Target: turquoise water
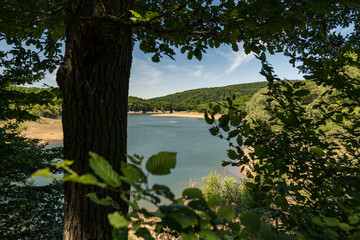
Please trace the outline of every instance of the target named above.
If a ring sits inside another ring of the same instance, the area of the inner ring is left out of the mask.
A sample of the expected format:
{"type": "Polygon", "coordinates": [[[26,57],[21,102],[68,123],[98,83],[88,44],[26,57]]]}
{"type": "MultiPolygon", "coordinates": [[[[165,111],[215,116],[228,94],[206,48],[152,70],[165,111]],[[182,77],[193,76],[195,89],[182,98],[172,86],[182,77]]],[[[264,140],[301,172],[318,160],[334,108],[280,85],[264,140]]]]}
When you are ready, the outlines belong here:
{"type": "Polygon", "coordinates": [[[197,187],[200,187],[202,178],[209,174],[210,170],[215,170],[220,174],[238,178],[240,177],[237,167],[229,167],[225,168],[221,167],[221,161],[227,159],[226,151],[227,147],[227,142],[211,135],[208,130],[210,126],[202,119],[174,117],[166,117],[146,115],[138,115],[129,115],[128,122],[128,154],[136,153],[145,156],[145,159],[160,151],[164,151],[177,152],[177,165],[170,175],[164,176],[152,176],[149,182],[154,183],[166,184],[174,191],[176,195],[180,195],[184,188],[189,187],[190,177],[195,182],[197,187]]]}
{"type": "MultiPolygon", "coordinates": [[[[226,152],[227,146],[227,142],[211,135],[208,130],[210,126],[202,119],[174,117],[169,117],[153,116],[146,114],[134,114],[128,116],[128,154],[138,154],[144,156],[146,160],[151,156],[161,151],[177,152],[177,163],[175,168],[170,175],[160,176],[150,176],[149,181],[150,185],[155,183],[169,186],[178,198],[184,189],[190,185],[190,178],[196,187],[200,187],[202,178],[208,175],[211,170],[215,170],[223,176],[229,176],[239,179],[241,176],[237,167],[229,167],[223,168],[220,163],[227,158],[226,152]]],[[[49,147],[56,146],[61,146],[63,142],[51,143],[49,147]]],[[[37,179],[38,184],[45,184],[44,179],[37,179]]]]}

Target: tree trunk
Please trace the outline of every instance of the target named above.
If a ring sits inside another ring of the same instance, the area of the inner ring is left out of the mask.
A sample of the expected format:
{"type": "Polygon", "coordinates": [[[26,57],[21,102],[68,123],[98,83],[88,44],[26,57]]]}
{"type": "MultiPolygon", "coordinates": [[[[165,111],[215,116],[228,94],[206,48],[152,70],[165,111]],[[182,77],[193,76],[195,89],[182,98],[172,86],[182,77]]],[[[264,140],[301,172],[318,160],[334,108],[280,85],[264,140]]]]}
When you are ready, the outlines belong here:
{"type": "MultiPolygon", "coordinates": [[[[75,160],[72,168],[80,174],[90,172],[88,151],[92,151],[106,158],[113,166],[115,170],[119,171],[121,162],[126,161],[125,157],[127,137],[127,111],[128,89],[132,56],[132,35],[131,28],[120,26],[107,22],[100,22],[87,19],[96,14],[105,12],[117,16],[123,16],[125,20],[129,17],[127,13],[131,6],[132,1],[102,0],[71,0],[66,3],[66,45],[64,62],[58,70],[57,80],[63,95],[63,105],[64,159],[75,160]]],[[[120,199],[120,195],[108,192],[95,187],[71,183],[65,183],[65,213],[64,240],[84,240],[91,239],[102,240],[111,239],[112,227],[108,224],[107,214],[115,210],[92,203],[85,195],[91,192],[97,192],[99,197],[111,196],[112,199],[120,203],[123,212],[128,212],[128,205],[120,199]]],[[[128,185],[123,187],[128,189],[128,185]]]]}

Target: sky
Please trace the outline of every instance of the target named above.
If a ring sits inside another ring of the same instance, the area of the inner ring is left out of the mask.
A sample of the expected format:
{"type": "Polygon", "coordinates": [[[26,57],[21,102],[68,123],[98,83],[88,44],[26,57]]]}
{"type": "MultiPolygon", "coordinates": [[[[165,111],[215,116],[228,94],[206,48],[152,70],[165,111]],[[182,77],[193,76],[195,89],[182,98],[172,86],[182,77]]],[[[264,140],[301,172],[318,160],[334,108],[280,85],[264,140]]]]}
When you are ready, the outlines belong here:
{"type": "MultiPolygon", "coordinates": [[[[208,49],[201,61],[196,59],[188,60],[186,53],[182,55],[178,49],[176,52],[175,61],[165,56],[161,59],[160,63],[155,63],[151,61],[152,55],[143,53],[135,44],[133,55],[129,91],[129,95],[147,99],[154,97],[163,96],[174,93],[192,89],[224,86],[236,84],[263,81],[267,80],[259,73],[261,69],[261,62],[252,54],[246,55],[240,45],[238,52],[234,52],[230,46],[221,46],[216,49],[208,49]]],[[[296,68],[289,64],[289,58],[280,54],[268,56],[268,60],[273,66],[276,74],[282,79],[303,79],[303,77],[296,68]]],[[[45,83],[51,86],[57,86],[55,79],[56,73],[52,73],[47,75],[44,81],[36,83],[35,86],[40,87],[45,83]]]]}

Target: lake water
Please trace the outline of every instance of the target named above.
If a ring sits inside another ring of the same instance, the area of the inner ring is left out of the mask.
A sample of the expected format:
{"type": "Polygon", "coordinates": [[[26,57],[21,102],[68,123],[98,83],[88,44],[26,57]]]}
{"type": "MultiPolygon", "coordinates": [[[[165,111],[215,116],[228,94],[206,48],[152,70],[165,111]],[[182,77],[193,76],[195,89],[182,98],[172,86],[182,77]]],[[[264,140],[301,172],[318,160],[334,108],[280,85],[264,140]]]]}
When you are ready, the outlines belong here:
{"type": "Polygon", "coordinates": [[[129,115],[128,122],[128,154],[136,153],[145,156],[145,159],[161,151],[177,152],[177,165],[170,175],[162,176],[152,176],[150,180],[153,183],[159,183],[168,185],[174,191],[176,195],[180,194],[184,188],[189,187],[190,177],[195,182],[198,188],[201,184],[201,179],[209,174],[210,170],[215,170],[222,175],[226,175],[236,178],[240,177],[239,171],[237,167],[231,167],[223,168],[220,163],[227,158],[226,150],[227,148],[227,142],[211,135],[208,130],[210,126],[202,119],[174,117],[164,117],[139,114],[129,115]]]}
{"type": "MultiPolygon", "coordinates": [[[[175,168],[170,175],[160,176],[151,176],[149,180],[150,184],[158,183],[159,184],[164,184],[170,187],[176,196],[181,196],[182,191],[190,185],[190,178],[196,187],[200,187],[202,178],[208,175],[211,170],[215,170],[223,176],[228,176],[236,178],[242,178],[237,167],[229,167],[223,168],[220,163],[227,158],[226,150],[227,148],[227,142],[211,135],[208,130],[210,126],[202,119],[174,117],[167,117],[153,116],[146,114],[133,114],[128,116],[128,154],[138,154],[144,156],[146,161],[151,156],[161,151],[177,152],[177,163],[175,168]]],[[[63,143],[53,143],[52,147],[63,143]]]]}

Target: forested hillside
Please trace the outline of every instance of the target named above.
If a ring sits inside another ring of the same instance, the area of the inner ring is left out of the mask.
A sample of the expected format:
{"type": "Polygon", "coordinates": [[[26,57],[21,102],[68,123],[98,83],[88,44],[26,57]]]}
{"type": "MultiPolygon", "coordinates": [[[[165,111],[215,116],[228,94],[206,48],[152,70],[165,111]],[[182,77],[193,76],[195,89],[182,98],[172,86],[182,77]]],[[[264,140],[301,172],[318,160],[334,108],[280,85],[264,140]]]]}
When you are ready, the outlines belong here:
{"type": "Polygon", "coordinates": [[[186,110],[202,112],[207,107],[208,103],[212,102],[225,101],[227,97],[231,97],[235,93],[235,103],[244,106],[259,89],[264,88],[267,84],[267,82],[257,82],[253,83],[249,83],[226,86],[222,87],[206,88],[195,89],[150,99],[146,100],[134,97],[129,97],[129,111],[142,111],[165,110],[186,111],[186,110]]]}
{"type": "MultiPolygon", "coordinates": [[[[219,87],[195,89],[150,99],[145,99],[129,96],[128,101],[128,110],[136,112],[161,111],[192,111],[203,112],[207,107],[210,102],[220,102],[225,100],[235,94],[235,98],[234,103],[244,107],[251,98],[259,89],[264,88],[267,84],[267,82],[257,82],[253,83],[248,83],[219,87]]],[[[42,95],[47,96],[52,93],[53,99],[52,103],[47,103],[43,105],[37,104],[26,106],[27,107],[22,106],[22,110],[27,110],[27,112],[36,116],[49,117],[57,117],[61,116],[61,106],[62,100],[58,89],[54,88],[39,88],[11,87],[11,89],[20,93],[31,93],[35,95],[42,95]]],[[[15,109],[16,107],[13,103],[12,107],[15,109]]]]}

